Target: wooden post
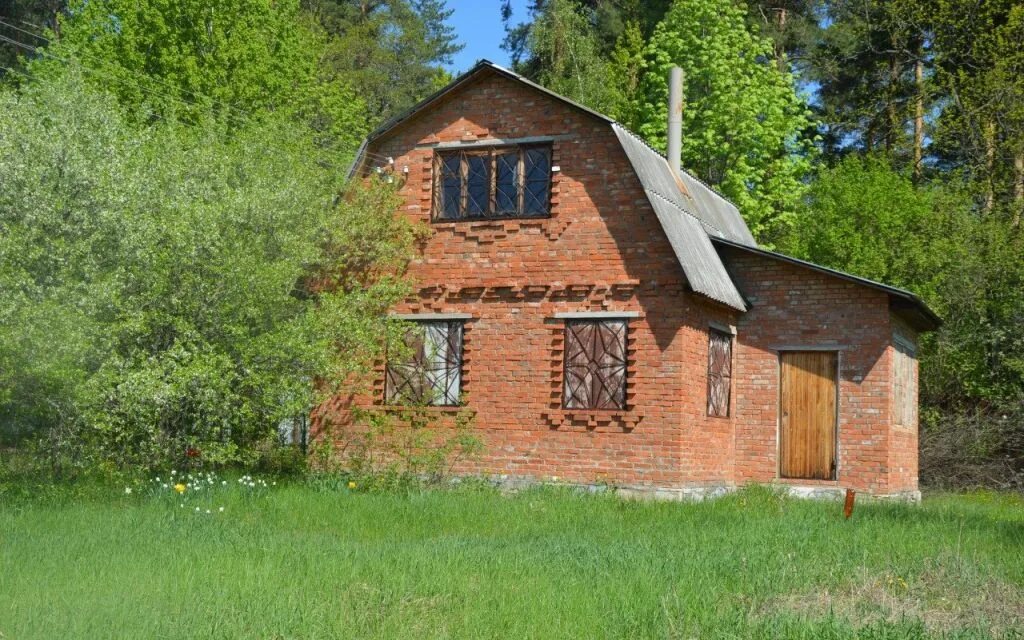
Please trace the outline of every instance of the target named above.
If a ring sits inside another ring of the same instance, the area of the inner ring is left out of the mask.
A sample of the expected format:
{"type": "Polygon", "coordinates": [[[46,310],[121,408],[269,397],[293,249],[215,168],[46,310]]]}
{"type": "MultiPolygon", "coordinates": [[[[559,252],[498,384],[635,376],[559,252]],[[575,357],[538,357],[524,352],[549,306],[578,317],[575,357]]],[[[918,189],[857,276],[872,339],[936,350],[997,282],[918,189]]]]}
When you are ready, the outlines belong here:
{"type": "Polygon", "coordinates": [[[856,495],[855,491],[851,489],[847,489],[846,491],[844,509],[844,515],[846,519],[849,519],[852,515],[856,495]]]}

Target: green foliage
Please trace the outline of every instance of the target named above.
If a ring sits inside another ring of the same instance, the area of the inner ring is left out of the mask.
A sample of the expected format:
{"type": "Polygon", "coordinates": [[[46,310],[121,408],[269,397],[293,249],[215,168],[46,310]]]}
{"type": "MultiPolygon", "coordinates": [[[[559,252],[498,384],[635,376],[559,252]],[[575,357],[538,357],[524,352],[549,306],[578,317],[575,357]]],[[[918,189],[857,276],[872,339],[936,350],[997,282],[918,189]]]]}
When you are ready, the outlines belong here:
{"type": "Polygon", "coordinates": [[[327,45],[326,35],[302,15],[298,1],[234,0],[212,4],[203,0],[104,0],[97,2],[78,0],[61,21],[60,35],[29,68],[35,76],[62,75],[68,61],[78,61],[90,83],[114,94],[131,115],[144,122],[155,116],[190,122],[212,116],[242,125],[272,112],[300,118],[320,131],[322,143],[330,143],[343,150],[354,150],[368,126],[365,104],[350,83],[336,74],[328,74],[321,64],[327,45]]]}
{"type": "Polygon", "coordinates": [[[969,202],[950,188],[916,188],[910,177],[895,170],[889,160],[881,155],[848,157],[833,167],[822,169],[808,192],[808,208],[800,217],[783,245],[785,251],[817,263],[897,286],[908,287],[936,304],[940,278],[954,266],[963,263],[965,247],[960,243],[970,226],[969,202]]]}
{"type": "Polygon", "coordinates": [[[679,65],[685,72],[685,104],[683,112],[683,164],[736,203],[757,240],[770,246],[791,224],[805,189],[804,179],[811,165],[811,140],[803,135],[811,123],[805,104],[795,91],[792,77],[769,62],[772,49],[771,41],[749,32],[744,11],[730,0],[676,0],[648,43],[644,78],[626,123],[657,147],[664,149],[667,114],[667,77],[670,66],[679,65]]]}
{"type": "Polygon", "coordinates": [[[354,88],[361,101],[365,101],[367,121],[375,125],[403,111],[447,83],[448,76],[441,65],[450,63],[453,56],[463,48],[447,21],[452,13],[443,0],[302,0],[305,10],[329,37],[321,61],[323,72],[331,77],[342,78],[354,88]]]}
{"type": "Polygon", "coordinates": [[[405,290],[397,278],[416,234],[395,212],[395,199],[381,184],[340,197],[337,173],[320,165],[309,135],[286,118],[267,117],[262,125],[231,129],[205,119],[193,128],[175,124],[141,129],[130,125],[109,97],[89,89],[79,73],[28,84],[21,92],[0,94],[0,183],[0,278],[5,292],[0,330],[4,424],[15,431],[45,433],[52,461],[92,467],[151,466],[183,455],[186,447],[196,447],[211,464],[251,459],[255,444],[273,437],[279,420],[307,411],[315,402],[313,379],[327,392],[378,353],[384,331],[383,310],[405,290]]]}
{"type": "Polygon", "coordinates": [[[474,432],[475,412],[469,409],[449,410],[411,404],[405,407],[381,410],[355,409],[352,423],[342,427],[328,423],[315,446],[313,456],[319,474],[344,474],[360,489],[389,490],[434,485],[450,478],[455,465],[473,459],[482,452],[484,443],[474,432]]]}
{"type": "Polygon", "coordinates": [[[539,82],[550,89],[596,110],[614,115],[625,98],[617,84],[608,81],[609,65],[601,54],[597,38],[590,27],[593,16],[587,16],[587,10],[579,8],[574,0],[549,0],[544,11],[533,24],[528,37],[528,46],[532,54],[546,63],[536,77],[539,82]]]}

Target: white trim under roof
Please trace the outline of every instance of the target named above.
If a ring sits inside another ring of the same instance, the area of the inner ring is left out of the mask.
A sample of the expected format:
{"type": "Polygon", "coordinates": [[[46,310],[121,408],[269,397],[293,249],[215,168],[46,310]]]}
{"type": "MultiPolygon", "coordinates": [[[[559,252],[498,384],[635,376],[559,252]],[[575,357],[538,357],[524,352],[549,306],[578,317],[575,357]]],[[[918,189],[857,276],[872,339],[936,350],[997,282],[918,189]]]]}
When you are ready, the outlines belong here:
{"type": "Polygon", "coordinates": [[[469,320],[474,318],[471,314],[454,312],[450,313],[437,313],[432,312],[428,313],[393,313],[388,316],[393,319],[413,321],[429,321],[462,320],[469,320]]]}
{"type": "Polygon", "coordinates": [[[608,319],[637,318],[641,317],[641,313],[634,311],[586,311],[582,312],[563,312],[554,314],[553,318],[560,319],[608,319]]]}

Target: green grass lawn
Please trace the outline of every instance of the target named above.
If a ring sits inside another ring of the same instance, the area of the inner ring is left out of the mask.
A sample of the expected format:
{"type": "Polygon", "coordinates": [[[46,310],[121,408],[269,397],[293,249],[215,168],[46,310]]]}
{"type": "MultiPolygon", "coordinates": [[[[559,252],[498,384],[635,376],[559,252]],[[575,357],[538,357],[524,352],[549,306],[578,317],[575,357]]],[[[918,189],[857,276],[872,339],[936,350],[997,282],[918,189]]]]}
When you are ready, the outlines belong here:
{"type": "Polygon", "coordinates": [[[246,491],[217,482],[213,490],[179,497],[171,489],[154,498],[145,491],[67,502],[10,501],[0,506],[0,638],[802,638],[1024,637],[1024,501],[994,494],[933,497],[920,506],[859,503],[851,521],[843,520],[841,504],[780,499],[758,488],[702,504],[651,503],[544,488],[506,497],[487,490],[434,491],[411,495],[366,494],[293,485],[246,491]]]}

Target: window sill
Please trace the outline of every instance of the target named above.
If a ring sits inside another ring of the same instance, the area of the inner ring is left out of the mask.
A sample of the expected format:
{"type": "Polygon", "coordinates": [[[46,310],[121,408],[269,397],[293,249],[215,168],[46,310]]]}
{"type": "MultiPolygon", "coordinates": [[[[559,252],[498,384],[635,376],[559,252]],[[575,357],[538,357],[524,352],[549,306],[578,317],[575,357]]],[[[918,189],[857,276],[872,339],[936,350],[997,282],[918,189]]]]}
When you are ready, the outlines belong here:
{"type": "Polygon", "coordinates": [[[556,409],[542,413],[542,418],[544,418],[552,429],[564,429],[568,430],[584,428],[589,431],[604,429],[610,429],[630,431],[643,421],[644,413],[634,409],[556,409]]]}
{"type": "Polygon", "coordinates": [[[378,410],[390,413],[416,411],[422,411],[427,413],[448,414],[458,413],[464,411],[476,411],[467,405],[448,406],[444,405],[397,405],[381,404],[374,407],[378,410]]]}
{"type": "Polygon", "coordinates": [[[431,223],[434,227],[443,228],[449,226],[453,227],[468,225],[479,225],[481,229],[493,225],[498,226],[508,223],[517,223],[549,220],[553,216],[549,214],[537,215],[499,216],[493,217],[471,217],[455,219],[445,218],[431,218],[431,223]]]}

